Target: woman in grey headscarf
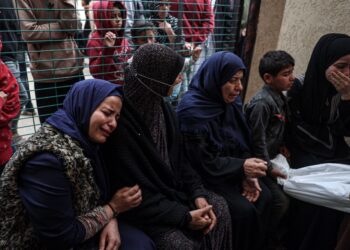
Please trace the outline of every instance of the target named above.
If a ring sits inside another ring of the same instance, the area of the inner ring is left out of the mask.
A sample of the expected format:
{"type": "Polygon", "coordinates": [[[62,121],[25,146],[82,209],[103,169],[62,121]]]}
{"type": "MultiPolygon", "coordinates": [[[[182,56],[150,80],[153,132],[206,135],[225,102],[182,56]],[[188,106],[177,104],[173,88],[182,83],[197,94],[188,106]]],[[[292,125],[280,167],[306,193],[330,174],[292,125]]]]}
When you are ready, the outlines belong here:
{"type": "Polygon", "coordinates": [[[164,102],[164,97],[170,94],[175,84],[179,82],[180,74],[183,64],[183,58],[171,49],[163,45],[155,44],[147,44],[138,49],[130,66],[126,71],[125,86],[125,97],[123,109],[123,114],[119,120],[118,131],[111,136],[104,149],[105,157],[110,173],[113,190],[120,187],[116,185],[131,186],[138,183],[142,191],[143,200],[140,206],[131,210],[123,216],[126,220],[142,229],[152,237],[156,243],[158,249],[231,249],[231,228],[229,211],[223,198],[215,194],[207,192],[203,187],[200,178],[192,169],[183,153],[182,146],[182,140],[174,113],[170,105],[164,102]],[[117,167],[114,162],[118,162],[117,167]]]}

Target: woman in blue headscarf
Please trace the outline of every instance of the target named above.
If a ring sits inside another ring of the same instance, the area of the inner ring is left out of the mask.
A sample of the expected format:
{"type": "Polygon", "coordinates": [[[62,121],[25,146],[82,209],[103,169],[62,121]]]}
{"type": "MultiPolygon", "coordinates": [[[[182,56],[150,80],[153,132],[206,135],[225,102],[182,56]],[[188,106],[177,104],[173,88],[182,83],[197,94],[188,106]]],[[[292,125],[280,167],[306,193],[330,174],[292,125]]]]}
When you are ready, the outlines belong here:
{"type": "Polygon", "coordinates": [[[242,111],[242,103],[239,96],[243,88],[241,81],[246,69],[241,59],[231,52],[217,52],[207,59],[202,65],[192,80],[188,91],[184,96],[178,107],[177,113],[180,123],[180,128],[185,138],[185,148],[192,165],[202,177],[207,188],[225,197],[230,209],[232,219],[233,231],[234,249],[244,250],[261,249],[263,241],[264,224],[262,220],[267,202],[270,198],[270,192],[255,178],[264,176],[267,168],[265,161],[255,158],[251,158],[250,137],[250,131],[242,111]]]}
{"type": "Polygon", "coordinates": [[[138,205],[142,201],[141,192],[138,186],[124,188],[118,191],[112,196],[109,192],[109,184],[104,165],[99,153],[99,145],[105,142],[108,137],[116,128],[122,105],[122,92],[120,87],[103,80],[85,80],[75,84],[66,96],[62,108],[52,115],[42,127],[21,146],[6,166],[1,177],[0,186],[1,191],[0,198],[0,249],[117,249],[120,244],[119,229],[123,243],[122,248],[133,249],[139,249],[140,242],[144,243],[146,249],[152,249],[152,243],[147,236],[138,230],[125,225],[118,225],[115,215],[138,205]],[[136,236],[129,240],[130,235],[136,236]]]}

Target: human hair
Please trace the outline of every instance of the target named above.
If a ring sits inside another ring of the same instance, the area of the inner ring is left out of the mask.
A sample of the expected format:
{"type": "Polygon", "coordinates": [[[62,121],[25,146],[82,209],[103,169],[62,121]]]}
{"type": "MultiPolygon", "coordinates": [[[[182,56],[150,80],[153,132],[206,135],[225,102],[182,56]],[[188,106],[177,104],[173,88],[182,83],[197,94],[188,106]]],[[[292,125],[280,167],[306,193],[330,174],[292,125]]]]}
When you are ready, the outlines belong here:
{"type": "Polygon", "coordinates": [[[276,50],[274,51],[270,51],[264,54],[264,56],[260,59],[259,68],[259,73],[261,78],[267,73],[273,76],[275,76],[282,70],[290,66],[294,66],[295,65],[295,61],[293,57],[288,53],[286,51],[280,50],[276,50]]]}
{"type": "Polygon", "coordinates": [[[133,25],[131,31],[131,35],[133,42],[136,39],[140,38],[142,32],[149,30],[151,30],[153,31],[155,27],[151,22],[145,21],[135,21],[133,25]]]}

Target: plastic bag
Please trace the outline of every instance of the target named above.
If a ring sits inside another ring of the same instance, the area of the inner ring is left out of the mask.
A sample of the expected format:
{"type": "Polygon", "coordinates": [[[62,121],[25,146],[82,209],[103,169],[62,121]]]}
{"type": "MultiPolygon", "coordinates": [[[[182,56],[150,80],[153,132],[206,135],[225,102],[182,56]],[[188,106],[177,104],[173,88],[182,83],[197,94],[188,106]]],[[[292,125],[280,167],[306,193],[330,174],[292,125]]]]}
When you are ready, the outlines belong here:
{"type": "Polygon", "coordinates": [[[283,185],[284,191],[289,195],[300,200],[310,203],[331,208],[345,212],[350,213],[350,165],[343,164],[329,163],[314,165],[305,167],[298,169],[290,169],[286,164],[287,161],[279,156],[279,157],[272,166],[287,171],[287,180],[279,179],[279,184],[283,185]]]}

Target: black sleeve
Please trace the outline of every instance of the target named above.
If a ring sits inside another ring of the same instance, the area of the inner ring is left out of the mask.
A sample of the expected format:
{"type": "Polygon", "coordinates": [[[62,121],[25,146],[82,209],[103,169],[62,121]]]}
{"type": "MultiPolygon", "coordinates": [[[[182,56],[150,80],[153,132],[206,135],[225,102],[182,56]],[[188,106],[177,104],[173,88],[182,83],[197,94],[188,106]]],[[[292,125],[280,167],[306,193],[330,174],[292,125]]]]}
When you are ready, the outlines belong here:
{"type": "Polygon", "coordinates": [[[255,156],[264,160],[270,162],[269,154],[267,148],[266,135],[266,131],[269,125],[269,121],[271,112],[269,105],[262,100],[258,102],[252,103],[247,107],[246,113],[246,117],[252,131],[252,139],[253,151],[255,156]]]}
{"type": "MultiPolygon", "coordinates": [[[[206,197],[206,191],[203,186],[201,177],[198,174],[192,167],[188,158],[189,157],[185,154],[183,139],[182,141],[182,145],[180,148],[181,152],[181,156],[183,159],[182,164],[183,164],[181,173],[181,177],[183,182],[185,186],[185,191],[189,194],[190,198],[192,201],[197,198],[200,197],[206,197]]],[[[182,139],[184,138],[181,135],[182,139]]]]}
{"type": "Polygon", "coordinates": [[[206,141],[206,137],[203,135],[190,135],[184,134],[185,145],[184,145],[187,156],[191,164],[204,179],[206,183],[213,184],[222,184],[222,182],[226,182],[236,178],[244,176],[244,171],[243,166],[245,159],[241,159],[232,157],[225,156],[225,157],[220,156],[218,152],[214,152],[211,150],[209,145],[206,141]]]}
{"type": "MultiPolygon", "coordinates": [[[[145,137],[133,132],[132,128],[124,124],[127,114],[124,109],[124,116],[120,119],[117,130],[110,136],[109,140],[102,148],[106,165],[107,165],[112,189],[112,193],[125,186],[132,186],[136,184],[140,186],[142,193],[142,201],[140,205],[122,214],[129,221],[137,225],[146,227],[147,232],[164,228],[178,228],[186,225],[186,219],[190,210],[186,205],[179,202],[166,193],[160,191],[162,185],[157,178],[157,166],[151,165],[150,161],[151,149],[150,145],[141,147],[139,143],[139,137],[145,137]]],[[[143,142],[148,140],[141,139],[143,142]]],[[[157,164],[153,161],[152,163],[157,164]]]]}
{"type": "Polygon", "coordinates": [[[183,187],[183,191],[187,194],[190,200],[192,201],[196,198],[201,197],[206,197],[206,192],[203,185],[202,179],[194,169],[191,165],[187,155],[186,155],[184,147],[184,138],[180,131],[179,126],[178,120],[174,111],[170,104],[167,101],[164,105],[164,113],[167,121],[168,144],[172,145],[169,149],[169,153],[171,157],[173,165],[178,174],[176,175],[178,179],[180,179],[183,187]]]}
{"type": "Polygon", "coordinates": [[[150,229],[154,227],[159,229],[164,228],[182,228],[187,226],[188,222],[187,217],[190,211],[189,207],[187,207],[176,201],[171,200],[163,194],[144,186],[141,186],[142,194],[142,203],[137,207],[133,209],[126,212],[125,215],[129,218],[127,219],[136,222],[134,223],[146,225],[150,229]]]}

